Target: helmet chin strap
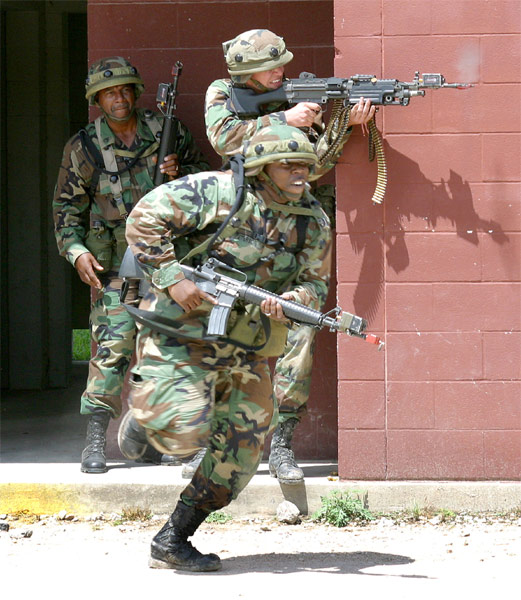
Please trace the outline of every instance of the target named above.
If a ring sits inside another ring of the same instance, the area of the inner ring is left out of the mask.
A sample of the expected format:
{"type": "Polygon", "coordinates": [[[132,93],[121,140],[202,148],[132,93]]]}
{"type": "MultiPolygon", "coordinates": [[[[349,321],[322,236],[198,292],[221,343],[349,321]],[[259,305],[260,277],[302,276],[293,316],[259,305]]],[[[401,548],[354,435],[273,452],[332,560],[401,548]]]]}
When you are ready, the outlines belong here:
{"type": "Polygon", "coordinates": [[[136,106],[134,105],[131,110],[128,116],[124,117],[116,117],[107,113],[97,102],[97,105],[106,118],[113,121],[122,123],[130,121],[133,117],[135,113],[136,106]]]}
{"type": "Polygon", "coordinates": [[[253,77],[253,73],[245,83],[248,83],[251,88],[254,88],[257,93],[265,93],[271,91],[270,89],[262,84],[253,77]]]}
{"type": "MultiPolygon", "coordinates": [[[[269,176],[264,169],[256,177],[273,190],[279,196],[283,198],[288,201],[298,201],[302,197],[303,193],[295,194],[281,190],[274,182],[269,176]]],[[[305,188],[309,190],[309,185],[306,181],[305,188]]]]}

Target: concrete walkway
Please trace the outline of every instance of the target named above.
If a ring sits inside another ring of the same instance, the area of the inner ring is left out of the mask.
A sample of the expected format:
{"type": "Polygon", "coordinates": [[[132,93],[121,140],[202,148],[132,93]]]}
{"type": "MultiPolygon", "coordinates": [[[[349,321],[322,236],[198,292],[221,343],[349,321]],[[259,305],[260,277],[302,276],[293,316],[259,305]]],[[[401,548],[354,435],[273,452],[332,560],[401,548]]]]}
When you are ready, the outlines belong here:
{"type": "MultiPolygon", "coordinates": [[[[109,471],[103,475],[80,473],[79,461],[84,442],[85,419],[78,414],[78,402],[86,377],[86,365],[76,364],[71,387],[65,390],[48,390],[41,392],[13,392],[3,395],[1,409],[0,484],[0,514],[24,509],[39,514],[54,514],[64,510],[72,514],[119,513],[126,508],[147,508],[157,515],[170,513],[187,481],[181,478],[181,468],[137,464],[122,459],[115,443],[117,423],[111,422],[108,447],[109,471]]],[[[426,507],[437,509],[502,512],[521,507],[521,482],[439,482],[339,481],[335,474],[338,466],[333,462],[301,462],[305,475],[305,484],[286,487],[270,476],[264,462],[246,489],[226,510],[232,516],[261,515],[274,515],[280,502],[286,499],[295,503],[303,514],[310,514],[320,507],[320,498],[335,490],[356,490],[372,512],[387,512],[426,507]]]]}

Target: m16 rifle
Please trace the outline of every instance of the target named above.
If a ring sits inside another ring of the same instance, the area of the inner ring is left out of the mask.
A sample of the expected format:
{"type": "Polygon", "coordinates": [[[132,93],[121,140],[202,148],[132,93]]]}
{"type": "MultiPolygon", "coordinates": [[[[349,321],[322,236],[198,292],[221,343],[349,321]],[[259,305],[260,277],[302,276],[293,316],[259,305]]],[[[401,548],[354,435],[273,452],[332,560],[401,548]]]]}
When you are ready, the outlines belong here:
{"type": "MultiPolygon", "coordinates": [[[[312,102],[323,105],[333,100],[333,108],[325,134],[328,150],[319,157],[319,163],[324,164],[335,152],[341,140],[347,132],[350,110],[362,98],[369,99],[373,105],[379,106],[396,105],[407,106],[413,97],[425,95],[425,90],[447,88],[466,89],[474,86],[469,83],[448,83],[441,73],[425,73],[420,77],[418,70],[412,82],[403,82],[396,79],[379,79],[373,75],[355,75],[349,78],[330,77],[326,78],[317,78],[313,73],[303,72],[298,79],[287,79],[279,89],[259,94],[248,88],[231,87],[230,107],[239,118],[251,118],[259,115],[262,106],[272,102],[295,104],[301,102],[312,102]]],[[[370,135],[370,161],[376,154],[378,166],[377,186],[372,199],[374,203],[380,204],[384,198],[387,180],[387,172],[382,143],[374,118],[368,124],[370,135]]]]}
{"type": "MultiPolygon", "coordinates": [[[[344,311],[338,306],[326,313],[310,308],[300,303],[285,299],[278,295],[247,283],[245,274],[214,258],[209,258],[205,263],[195,268],[180,263],[180,267],[185,277],[195,283],[199,288],[217,299],[217,304],[212,308],[209,319],[207,332],[208,336],[222,337],[226,335],[228,320],[237,300],[241,300],[245,303],[259,306],[265,299],[274,299],[282,306],[284,314],[288,319],[296,323],[311,326],[317,329],[329,328],[330,331],[343,333],[360,338],[369,343],[377,345],[379,351],[384,347],[384,343],[377,335],[364,333],[367,323],[363,318],[344,311]],[[224,273],[233,273],[234,277],[224,273]]],[[[123,258],[119,274],[124,279],[121,294],[121,301],[136,320],[167,335],[175,336],[178,332],[169,326],[164,318],[155,317],[153,313],[135,308],[124,303],[130,280],[143,280],[144,273],[129,247],[123,258]]]]}
{"type": "Polygon", "coordinates": [[[172,83],[159,83],[156,98],[157,106],[164,116],[164,120],[156,167],[154,175],[154,186],[161,185],[164,181],[164,175],[160,170],[160,166],[166,157],[171,153],[172,140],[176,140],[173,129],[174,121],[174,112],[176,108],[175,100],[177,95],[177,90],[178,80],[183,68],[183,62],[177,61],[172,69],[173,80],[172,83]]]}

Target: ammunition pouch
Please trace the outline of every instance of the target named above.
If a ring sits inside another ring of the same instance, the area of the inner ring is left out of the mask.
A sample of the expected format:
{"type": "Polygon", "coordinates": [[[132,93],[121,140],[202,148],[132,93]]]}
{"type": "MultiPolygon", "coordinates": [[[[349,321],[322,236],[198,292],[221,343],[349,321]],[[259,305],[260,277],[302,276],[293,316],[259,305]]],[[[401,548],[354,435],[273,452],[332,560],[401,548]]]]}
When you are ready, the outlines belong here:
{"type": "Polygon", "coordinates": [[[227,338],[231,343],[237,342],[242,347],[249,347],[258,354],[265,357],[278,357],[284,353],[288,332],[288,327],[283,323],[268,319],[266,325],[266,317],[263,321],[261,317],[260,307],[255,305],[247,305],[245,312],[241,313],[232,312],[228,329],[227,338]]]}
{"type": "Polygon", "coordinates": [[[118,259],[118,262],[121,263],[126,250],[128,246],[125,235],[125,221],[114,228],[113,232],[115,248],[115,253],[118,259]]]}
{"type": "Polygon", "coordinates": [[[107,272],[113,267],[116,260],[119,264],[123,258],[127,245],[125,237],[125,222],[118,223],[115,227],[109,227],[106,222],[95,218],[91,219],[90,228],[86,236],[85,245],[103,268],[103,272],[107,272]]]}
{"type": "Polygon", "coordinates": [[[98,262],[103,268],[103,272],[106,272],[110,270],[112,264],[113,242],[110,230],[106,228],[104,223],[100,221],[93,221],[86,237],[85,245],[94,256],[98,262]]]}

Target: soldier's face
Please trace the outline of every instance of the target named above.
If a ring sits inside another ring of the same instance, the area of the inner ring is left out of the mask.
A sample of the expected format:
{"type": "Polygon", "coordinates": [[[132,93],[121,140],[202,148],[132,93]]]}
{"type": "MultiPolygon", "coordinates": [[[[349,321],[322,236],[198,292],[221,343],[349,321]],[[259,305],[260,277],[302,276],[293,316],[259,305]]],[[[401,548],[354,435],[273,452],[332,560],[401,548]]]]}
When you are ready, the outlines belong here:
{"type": "Polygon", "coordinates": [[[135,92],[133,84],[124,84],[110,87],[102,90],[98,93],[97,102],[109,119],[112,117],[118,120],[124,120],[132,115],[135,103],[135,92]]]}
{"type": "Polygon", "coordinates": [[[259,83],[263,86],[268,89],[277,89],[281,86],[283,82],[284,70],[284,66],[282,66],[275,69],[256,73],[251,76],[250,80],[253,80],[259,83]]]}
{"type": "Polygon", "coordinates": [[[265,170],[267,174],[270,178],[277,186],[281,190],[300,197],[304,193],[306,182],[308,181],[310,169],[310,164],[305,162],[275,162],[266,165],[265,170]]]}

